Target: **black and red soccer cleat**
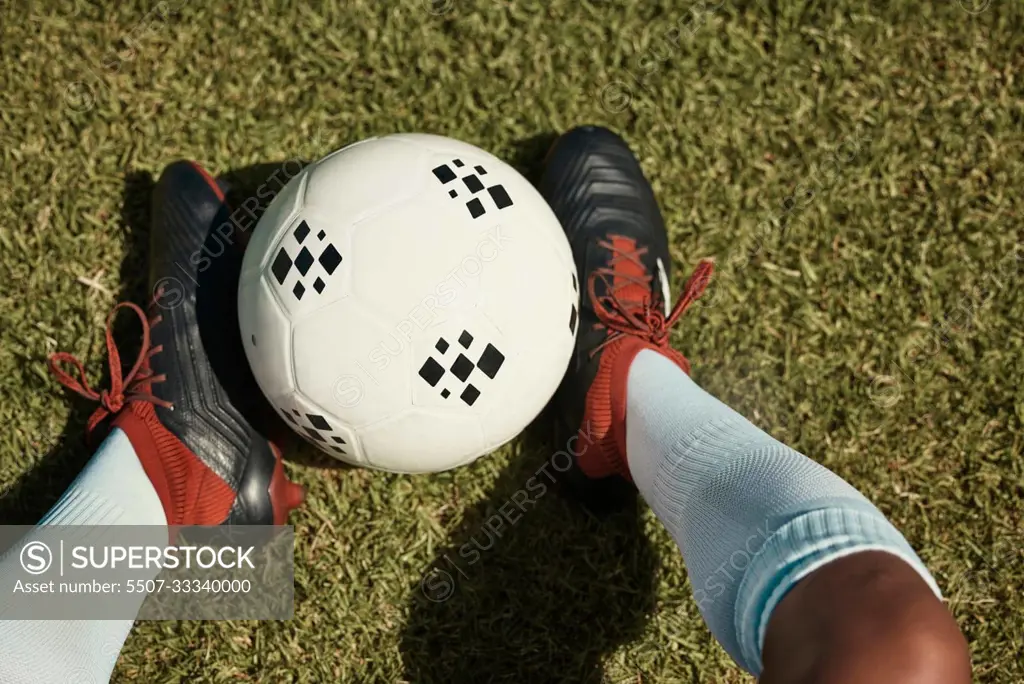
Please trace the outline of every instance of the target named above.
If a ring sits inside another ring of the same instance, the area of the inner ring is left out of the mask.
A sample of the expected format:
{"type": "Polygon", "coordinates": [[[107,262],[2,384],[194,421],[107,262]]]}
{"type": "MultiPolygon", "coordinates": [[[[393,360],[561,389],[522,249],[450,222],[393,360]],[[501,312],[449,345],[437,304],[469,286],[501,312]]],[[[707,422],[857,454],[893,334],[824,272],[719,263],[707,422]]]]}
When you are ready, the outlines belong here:
{"type": "Polygon", "coordinates": [[[235,311],[242,251],[232,238],[234,232],[222,187],[197,165],[183,161],[168,165],[154,189],[150,254],[150,285],[154,294],[147,313],[131,302],[116,305],[109,318],[106,337],[111,379],[111,389],[97,393],[88,386],[81,364],[68,353],[51,355],[50,368],[63,385],[100,403],[87,424],[90,435],[117,426],[127,435],[162,503],[169,525],[284,524],[290,511],[302,503],[304,490],[286,478],[279,449],[253,426],[264,423],[265,404],[246,362],[235,311]],[[137,360],[125,376],[111,332],[114,315],[124,308],[137,314],[142,326],[142,342],[137,360]],[[68,363],[77,370],[78,379],[63,370],[68,363]]]}
{"type": "Polygon", "coordinates": [[[563,475],[571,492],[598,511],[615,508],[634,492],[626,461],[625,421],[628,368],[638,352],[648,348],[663,354],[689,373],[689,360],[669,346],[669,330],[705,288],[713,270],[711,262],[703,260],[688,281],[682,297],[672,307],[669,290],[671,261],[663,219],[651,188],[629,146],[617,135],[601,127],[585,126],[568,131],[556,140],[547,156],[539,189],[566,230],[581,285],[580,323],[575,352],[555,400],[560,441],[573,443],[574,466],[563,475]]]}

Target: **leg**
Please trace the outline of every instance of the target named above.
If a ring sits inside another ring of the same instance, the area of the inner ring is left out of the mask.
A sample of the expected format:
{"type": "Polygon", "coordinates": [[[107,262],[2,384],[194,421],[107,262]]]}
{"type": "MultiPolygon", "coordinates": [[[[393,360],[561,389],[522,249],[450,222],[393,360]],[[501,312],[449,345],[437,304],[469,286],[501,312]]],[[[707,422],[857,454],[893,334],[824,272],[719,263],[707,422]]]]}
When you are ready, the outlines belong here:
{"type": "MultiPolygon", "coordinates": [[[[134,622],[127,619],[95,621],[65,620],[43,621],[0,621],[0,681],[16,684],[31,682],[101,682],[109,679],[121,648],[134,622]]],[[[128,439],[121,430],[114,430],[103,442],[85,468],[61,498],[41,520],[39,525],[166,525],[166,517],[159,498],[128,439]]],[[[20,572],[18,557],[11,555],[0,561],[0,575],[20,572]]]]}
{"type": "Polygon", "coordinates": [[[971,665],[968,647],[954,620],[917,572],[890,553],[864,552],[835,560],[809,575],[784,597],[769,619],[763,653],[764,668],[761,684],[807,683],[840,684],[893,681],[910,684],[971,682],[971,665]]]}
{"type": "MultiPolygon", "coordinates": [[[[136,305],[117,305],[129,308],[140,318],[144,337],[138,359],[123,380],[120,359],[108,328],[107,341],[112,388],[100,394],[90,389],[80,363],[66,353],[51,357],[51,369],[64,385],[102,404],[88,422],[88,431],[112,428],[85,469],[40,524],[45,525],[284,525],[290,510],[302,502],[303,490],[286,479],[279,451],[253,424],[261,421],[258,389],[246,366],[234,312],[241,252],[226,252],[214,262],[197,259],[208,239],[219,239],[230,215],[220,186],[196,165],[179,161],[166,169],[154,192],[150,282],[155,294],[149,317],[136,305]],[[199,319],[204,318],[214,328],[204,336],[199,319]],[[61,369],[69,364],[79,373],[76,379],[61,369]]],[[[0,683],[107,681],[134,620],[19,621],[0,621],[0,683]]],[[[18,558],[0,560],[0,573],[17,571],[18,558]]]]}
{"type": "Polygon", "coordinates": [[[625,142],[606,129],[583,127],[562,135],[549,153],[541,188],[570,238],[583,292],[576,354],[557,397],[562,429],[591,437],[576,453],[576,467],[569,470],[568,485],[591,503],[605,504],[632,481],[679,544],[694,586],[697,603],[713,634],[741,666],[769,682],[967,682],[970,676],[969,658],[961,635],[938,598],[938,587],[904,538],[861,493],[824,468],[770,437],[692,383],[687,359],[668,345],[669,329],[702,292],[711,274],[711,264],[701,263],[676,306],[669,308],[669,242],[651,189],[625,142]]]}
{"type": "Polygon", "coordinates": [[[899,532],[861,494],[831,472],[768,436],[696,385],[674,362],[652,350],[639,351],[628,370],[625,425],[628,468],[637,487],[679,544],[692,579],[699,608],[712,631],[739,663],[768,682],[970,682],[970,663],[964,639],[940,600],[934,580],[899,532]]]}

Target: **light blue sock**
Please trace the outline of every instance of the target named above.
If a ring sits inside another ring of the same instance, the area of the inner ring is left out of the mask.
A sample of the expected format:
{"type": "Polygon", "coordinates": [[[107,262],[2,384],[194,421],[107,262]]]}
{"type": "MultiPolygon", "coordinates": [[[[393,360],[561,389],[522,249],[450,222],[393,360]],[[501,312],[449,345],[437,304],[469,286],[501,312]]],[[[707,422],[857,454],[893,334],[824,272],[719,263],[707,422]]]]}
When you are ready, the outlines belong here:
{"type": "MultiPolygon", "coordinates": [[[[134,620],[78,620],[48,621],[0,620],[0,682],[7,684],[99,684],[109,680],[122,646],[133,624],[134,620]]],[[[43,518],[39,525],[166,525],[166,518],[159,498],[126,435],[116,428],[104,441],[84,469],[61,498],[43,518]]],[[[12,555],[0,561],[0,573],[19,572],[20,568],[18,557],[12,555]]],[[[4,612],[0,601],[0,619],[4,612]]]]}
{"type": "Polygon", "coordinates": [[[938,596],[938,586],[906,540],[862,494],[829,470],[767,435],[733,410],[704,391],[671,361],[650,349],[639,353],[629,369],[627,388],[626,437],[628,466],[638,489],[681,548],[700,611],[714,636],[743,668],[757,676],[762,670],[761,654],[769,618],[778,602],[798,581],[826,563],[855,552],[878,550],[894,554],[913,566],[938,596]]]}

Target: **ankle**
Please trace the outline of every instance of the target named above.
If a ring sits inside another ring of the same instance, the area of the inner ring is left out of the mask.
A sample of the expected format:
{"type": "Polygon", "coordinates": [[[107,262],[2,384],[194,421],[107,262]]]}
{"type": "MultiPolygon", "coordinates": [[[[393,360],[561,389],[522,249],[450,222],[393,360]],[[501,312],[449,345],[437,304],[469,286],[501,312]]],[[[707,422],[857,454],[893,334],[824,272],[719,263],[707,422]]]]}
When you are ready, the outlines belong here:
{"type": "Polygon", "coordinates": [[[151,404],[135,402],[125,407],[113,421],[112,426],[120,428],[128,438],[164,509],[168,525],[219,525],[227,518],[235,499],[235,493],[227,483],[198,459],[185,444],[160,423],[151,404]]]}
{"type": "MultiPolygon", "coordinates": [[[[626,428],[628,381],[630,369],[638,354],[645,350],[651,350],[667,358],[688,373],[689,365],[686,358],[671,348],[663,348],[638,337],[626,336],[612,343],[605,351],[598,381],[606,385],[610,411],[607,430],[603,432],[603,439],[599,449],[603,457],[601,461],[611,473],[619,475],[630,481],[632,477],[628,467],[626,428]]],[[[583,426],[587,434],[591,433],[591,426],[583,426]]],[[[591,474],[585,466],[584,471],[593,477],[598,476],[591,474]]]]}

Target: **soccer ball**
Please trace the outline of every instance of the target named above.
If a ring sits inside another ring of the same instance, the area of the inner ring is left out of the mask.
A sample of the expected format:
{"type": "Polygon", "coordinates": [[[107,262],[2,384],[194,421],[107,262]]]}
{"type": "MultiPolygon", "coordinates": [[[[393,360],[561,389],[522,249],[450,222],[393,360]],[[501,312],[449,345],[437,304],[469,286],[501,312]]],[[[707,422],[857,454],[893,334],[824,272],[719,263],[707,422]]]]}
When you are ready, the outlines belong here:
{"type": "Polygon", "coordinates": [[[348,463],[402,473],[435,472],[466,464],[508,442],[536,417],[555,392],[572,354],[578,319],[579,286],[569,244],[553,212],[529,182],[504,162],[472,145],[435,135],[404,134],[366,140],[344,148],[305,168],[284,187],[258,223],[245,254],[239,292],[240,325],[248,359],[260,387],[277,411],[302,437],[321,450],[348,463]]]}

